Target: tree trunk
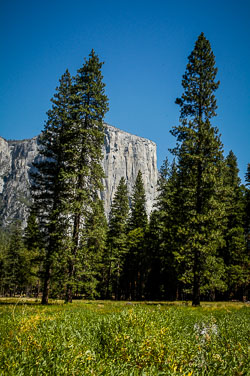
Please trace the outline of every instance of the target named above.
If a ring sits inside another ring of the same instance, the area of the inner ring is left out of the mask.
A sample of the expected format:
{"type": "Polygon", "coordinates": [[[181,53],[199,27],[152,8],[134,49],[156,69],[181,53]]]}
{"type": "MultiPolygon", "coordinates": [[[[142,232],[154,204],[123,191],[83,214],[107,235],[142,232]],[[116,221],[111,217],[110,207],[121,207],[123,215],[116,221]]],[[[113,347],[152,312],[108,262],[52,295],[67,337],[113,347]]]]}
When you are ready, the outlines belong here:
{"type": "Polygon", "coordinates": [[[68,284],[66,288],[65,303],[72,303],[72,297],[73,295],[72,290],[72,286],[68,284]]]}

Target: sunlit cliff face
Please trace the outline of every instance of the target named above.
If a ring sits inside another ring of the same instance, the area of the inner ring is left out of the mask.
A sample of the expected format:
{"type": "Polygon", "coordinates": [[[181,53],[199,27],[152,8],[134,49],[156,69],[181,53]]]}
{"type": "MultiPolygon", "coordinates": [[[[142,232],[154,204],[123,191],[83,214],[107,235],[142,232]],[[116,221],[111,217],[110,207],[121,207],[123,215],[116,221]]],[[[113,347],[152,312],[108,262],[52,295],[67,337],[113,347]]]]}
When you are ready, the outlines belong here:
{"type": "MultiPolygon", "coordinates": [[[[150,140],[130,134],[112,126],[106,124],[104,148],[103,153],[103,167],[106,178],[103,181],[104,189],[100,194],[104,202],[105,213],[108,215],[113,197],[122,176],[126,179],[129,193],[131,194],[135,180],[140,169],[144,182],[147,201],[147,209],[148,213],[152,210],[153,202],[156,196],[157,176],[157,167],[156,144],[150,140]]],[[[32,163],[38,155],[37,137],[28,140],[16,141],[7,141],[0,137],[0,211],[1,225],[5,226],[9,224],[15,219],[21,219],[25,225],[28,214],[28,207],[31,202],[30,191],[29,191],[32,167],[32,163]]]]}

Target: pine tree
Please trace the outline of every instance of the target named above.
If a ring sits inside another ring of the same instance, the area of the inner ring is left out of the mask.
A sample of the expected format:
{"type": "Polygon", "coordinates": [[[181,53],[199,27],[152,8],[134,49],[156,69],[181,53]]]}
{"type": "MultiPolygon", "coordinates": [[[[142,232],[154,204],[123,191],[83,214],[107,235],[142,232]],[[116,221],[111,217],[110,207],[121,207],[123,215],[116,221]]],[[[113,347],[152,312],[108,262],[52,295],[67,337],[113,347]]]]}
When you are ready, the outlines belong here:
{"type": "Polygon", "coordinates": [[[18,221],[11,226],[10,233],[10,241],[9,246],[7,250],[5,268],[5,289],[9,292],[10,296],[18,294],[22,294],[26,292],[27,287],[29,286],[30,280],[30,265],[28,256],[27,251],[24,246],[23,239],[23,232],[21,227],[21,223],[22,222],[18,221]]]}
{"type": "Polygon", "coordinates": [[[139,171],[134,186],[131,201],[131,210],[128,227],[129,230],[128,235],[128,247],[129,247],[124,267],[124,283],[127,297],[133,300],[138,300],[142,299],[145,274],[145,235],[148,219],[146,209],[146,198],[143,180],[141,171],[139,171]]]}
{"type": "Polygon", "coordinates": [[[0,294],[3,295],[5,294],[5,278],[6,272],[7,254],[9,246],[9,239],[10,237],[8,232],[7,229],[1,227],[0,230],[0,294]]]}
{"type": "Polygon", "coordinates": [[[72,125],[69,105],[72,92],[72,85],[70,73],[66,70],[65,74],[61,77],[59,87],[56,88],[56,92],[52,100],[52,107],[47,114],[48,118],[45,124],[45,127],[39,140],[39,159],[34,163],[35,171],[32,175],[33,179],[32,184],[32,193],[34,201],[34,205],[33,209],[37,216],[39,223],[39,227],[42,234],[45,251],[43,259],[43,268],[42,272],[43,288],[42,304],[48,304],[49,288],[55,265],[55,258],[66,249],[62,246],[62,242],[66,234],[66,224],[67,218],[65,204],[67,201],[67,196],[69,180],[65,179],[64,172],[66,161],[65,158],[65,149],[69,143],[69,130],[72,125]]]}
{"type": "Polygon", "coordinates": [[[176,256],[181,246],[181,242],[177,234],[179,225],[182,221],[183,215],[181,202],[179,196],[179,189],[180,191],[177,166],[174,158],[171,166],[163,165],[160,171],[160,177],[158,185],[159,196],[158,197],[156,206],[159,212],[160,238],[160,251],[163,268],[164,276],[162,284],[164,286],[165,298],[172,300],[180,297],[181,291],[183,271],[182,269],[183,265],[178,264],[176,256]]]}
{"type": "Polygon", "coordinates": [[[154,284],[158,283],[158,287],[155,287],[154,290],[158,290],[157,295],[157,299],[167,299],[171,300],[178,297],[178,286],[179,284],[177,278],[178,274],[176,262],[174,257],[175,251],[179,249],[178,237],[176,235],[176,225],[181,217],[181,209],[178,202],[177,197],[178,188],[177,183],[177,168],[174,160],[170,167],[167,158],[161,167],[158,182],[158,196],[155,203],[155,211],[152,213],[150,223],[149,239],[152,246],[152,239],[154,245],[151,251],[151,268],[149,278],[152,279],[154,284]]]}
{"type": "Polygon", "coordinates": [[[29,268],[31,286],[30,287],[31,290],[35,289],[36,296],[38,296],[40,289],[40,280],[41,274],[40,276],[41,265],[44,256],[43,249],[42,237],[40,232],[37,218],[35,213],[32,208],[27,221],[27,225],[24,231],[24,237],[23,239],[25,247],[27,251],[28,258],[30,267],[29,268]]]}
{"type": "Polygon", "coordinates": [[[159,211],[153,210],[150,215],[149,221],[148,228],[145,235],[146,249],[146,254],[145,261],[146,265],[145,286],[145,291],[144,295],[147,300],[160,300],[164,299],[162,291],[162,261],[160,251],[160,220],[159,211]]]}
{"type": "MultiPolygon", "coordinates": [[[[72,83],[68,70],[62,77],[60,83],[52,100],[52,108],[48,113],[48,119],[45,125],[45,129],[40,138],[40,158],[35,164],[36,170],[33,175],[33,188],[34,208],[39,220],[39,225],[42,232],[45,245],[45,254],[43,262],[43,293],[42,304],[48,304],[49,285],[53,278],[60,274],[66,282],[66,296],[65,300],[71,302],[74,290],[77,284],[76,275],[80,273],[81,265],[81,258],[80,249],[83,249],[81,239],[88,216],[91,212],[97,191],[102,189],[102,180],[104,176],[101,165],[102,153],[102,148],[104,141],[104,134],[103,117],[108,109],[107,98],[103,91],[105,86],[102,82],[101,68],[103,63],[99,62],[99,58],[92,49],[89,59],[78,72],[72,83]]],[[[63,284],[61,280],[58,285],[62,290],[63,284]]]]}
{"type": "Polygon", "coordinates": [[[91,211],[86,219],[85,230],[81,240],[81,245],[82,249],[80,262],[82,266],[79,278],[79,289],[84,296],[90,298],[99,297],[101,288],[100,285],[102,281],[103,264],[106,248],[107,224],[107,220],[104,211],[103,201],[97,197],[93,203],[91,211]]]}
{"type": "Polygon", "coordinates": [[[246,253],[244,263],[244,269],[245,281],[242,287],[243,296],[243,300],[249,300],[249,288],[250,280],[249,276],[250,256],[249,258],[250,252],[250,162],[247,167],[247,171],[245,177],[246,185],[245,183],[244,204],[244,215],[243,219],[244,225],[245,235],[246,253]]]}
{"type": "Polygon", "coordinates": [[[102,179],[104,175],[101,164],[102,156],[102,149],[104,142],[104,132],[103,119],[105,114],[108,110],[108,100],[104,90],[106,85],[102,82],[103,77],[101,71],[102,64],[93,49],[83,67],[78,70],[77,75],[74,80],[73,93],[71,97],[71,106],[70,110],[74,125],[70,131],[70,136],[71,142],[66,152],[68,164],[65,174],[66,178],[71,182],[71,187],[68,210],[71,223],[71,237],[70,248],[68,254],[68,272],[65,302],[72,302],[72,298],[76,284],[76,274],[80,272],[81,264],[77,260],[81,259],[79,254],[80,250],[81,238],[86,219],[91,211],[91,205],[95,201],[97,191],[102,190],[102,179]]]}
{"type": "Polygon", "coordinates": [[[171,133],[177,138],[177,145],[173,152],[177,158],[179,197],[182,213],[182,218],[177,230],[178,237],[181,242],[181,246],[175,258],[185,265],[185,273],[182,278],[193,288],[192,296],[193,305],[199,305],[203,279],[207,277],[207,272],[218,262],[222,261],[216,258],[218,248],[222,246],[223,242],[222,232],[224,224],[223,183],[222,179],[223,163],[222,147],[217,128],[211,125],[210,119],[216,115],[216,100],[214,94],[220,84],[214,80],[217,73],[214,56],[209,43],[202,32],[189,58],[185,74],[183,76],[182,84],[184,91],[181,98],[177,98],[176,102],[180,107],[180,125],[174,128],[171,133]]]}
{"type": "Polygon", "coordinates": [[[120,280],[126,255],[128,250],[127,232],[128,222],[129,207],[128,192],[125,179],[122,177],[118,185],[111,207],[109,219],[109,224],[107,245],[108,249],[107,261],[106,296],[110,298],[111,293],[114,292],[116,299],[120,299],[121,295],[120,280]]]}
{"type": "Polygon", "coordinates": [[[244,265],[246,250],[243,221],[244,213],[244,206],[243,193],[240,179],[238,175],[239,171],[236,157],[232,151],[230,151],[226,159],[225,182],[227,190],[226,197],[226,204],[227,226],[225,232],[225,239],[226,243],[224,248],[222,251],[224,260],[227,270],[227,277],[228,293],[230,297],[238,298],[235,295],[241,286],[245,281],[244,265]]]}
{"type": "Polygon", "coordinates": [[[141,228],[145,230],[148,221],[146,209],[146,198],[144,185],[141,171],[139,169],[133,189],[133,191],[131,201],[131,212],[129,222],[129,229],[132,230],[137,228],[141,228]]]}
{"type": "Polygon", "coordinates": [[[246,240],[247,244],[247,249],[249,253],[250,249],[250,162],[247,167],[247,171],[245,177],[246,183],[245,202],[245,211],[244,222],[246,240]]]}

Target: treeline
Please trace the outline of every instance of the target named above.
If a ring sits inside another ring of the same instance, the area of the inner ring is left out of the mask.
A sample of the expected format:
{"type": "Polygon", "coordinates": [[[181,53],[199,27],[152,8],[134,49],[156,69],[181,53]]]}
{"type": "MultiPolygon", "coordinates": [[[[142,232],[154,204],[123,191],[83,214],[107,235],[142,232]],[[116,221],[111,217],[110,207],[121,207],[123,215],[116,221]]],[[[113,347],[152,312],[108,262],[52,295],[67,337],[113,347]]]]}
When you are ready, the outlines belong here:
{"type": "Polygon", "coordinates": [[[237,160],[232,151],[225,159],[218,129],[211,124],[217,107],[214,93],[217,89],[215,61],[209,42],[202,33],[198,38],[191,54],[182,81],[183,95],[175,101],[180,107],[180,124],[170,132],[177,138],[176,146],[172,151],[175,160],[170,165],[166,159],[161,169],[158,184],[158,196],[155,201],[154,209],[149,219],[146,212],[146,200],[142,173],[138,173],[131,198],[129,198],[125,178],[120,181],[112,203],[108,221],[105,216],[103,205],[98,193],[102,190],[103,171],[101,165],[104,136],[103,118],[108,109],[108,100],[105,94],[101,71],[102,64],[93,50],[74,78],[67,70],[63,76],[52,100],[52,105],[40,139],[40,158],[36,161],[32,187],[33,204],[26,228],[22,230],[20,223],[13,224],[8,234],[2,231],[0,261],[1,265],[0,286],[2,295],[27,294],[34,296],[42,295],[42,303],[47,305],[49,297],[59,297],[70,303],[74,297],[139,300],[159,300],[192,299],[194,305],[200,305],[200,299],[248,299],[249,274],[250,226],[250,163],[247,169],[245,186],[241,184],[238,174],[237,160]]]}
{"type": "MultiPolygon", "coordinates": [[[[99,203],[99,209],[93,215],[85,245],[81,250],[83,259],[79,263],[72,296],[78,298],[124,299],[133,300],[184,300],[191,299],[193,295],[193,259],[178,246],[177,228],[185,225],[177,222],[181,214],[179,206],[172,206],[178,189],[176,184],[177,170],[175,162],[170,167],[166,161],[160,172],[159,193],[155,209],[148,220],[146,209],[146,201],[141,172],[137,176],[130,207],[128,193],[124,177],[121,179],[114,198],[108,223],[105,217],[101,201],[99,203]]],[[[227,216],[224,218],[222,246],[204,255],[204,264],[200,266],[201,278],[200,294],[204,300],[227,299],[245,300],[249,298],[249,261],[250,239],[249,235],[250,221],[250,189],[240,183],[236,159],[231,151],[225,161],[225,190],[228,194],[225,198],[227,216]]],[[[22,231],[21,223],[17,221],[9,229],[1,232],[0,277],[0,295],[14,296],[22,294],[39,297],[43,290],[45,251],[42,234],[39,230],[36,214],[32,212],[29,217],[27,227],[22,231]]],[[[51,272],[50,297],[65,299],[67,278],[67,270],[63,261],[65,251],[61,250],[55,259],[51,272]]],[[[250,164],[246,177],[250,186],[250,164]]]]}

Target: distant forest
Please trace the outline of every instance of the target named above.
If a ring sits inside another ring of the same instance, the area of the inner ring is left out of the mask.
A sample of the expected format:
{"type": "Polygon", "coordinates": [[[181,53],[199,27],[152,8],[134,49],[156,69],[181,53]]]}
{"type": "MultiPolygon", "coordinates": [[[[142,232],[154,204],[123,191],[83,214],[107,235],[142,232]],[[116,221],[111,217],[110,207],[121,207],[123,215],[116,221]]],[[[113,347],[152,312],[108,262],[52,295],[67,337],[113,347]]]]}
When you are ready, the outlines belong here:
{"type": "Polygon", "coordinates": [[[160,170],[157,197],[149,218],[146,211],[146,199],[142,175],[140,171],[135,182],[132,197],[128,197],[128,191],[124,177],[120,181],[107,219],[98,192],[103,190],[102,181],[104,174],[101,164],[104,139],[103,119],[109,108],[101,71],[103,64],[93,49],[74,78],[66,69],[56,89],[43,131],[39,139],[40,163],[34,163],[31,190],[33,200],[26,228],[18,221],[0,232],[0,295],[5,296],[23,295],[40,298],[43,305],[48,303],[48,298],[59,298],[71,303],[73,299],[176,300],[192,300],[193,306],[199,306],[201,300],[249,300],[250,202],[250,162],[246,168],[246,185],[241,184],[238,174],[237,159],[232,150],[225,158],[218,128],[212,125],[211,119],[216,116],[217,107],[215,93],[219,86],[216,76],[215,58],[208,40],[201,32],[190,55],[182,81],[183,92],[176,102],[180,109],[179,123],[170,132],[176,139],[176,145],[171,151],[174,157],[171,165],[166,159],[160,170]]]}

